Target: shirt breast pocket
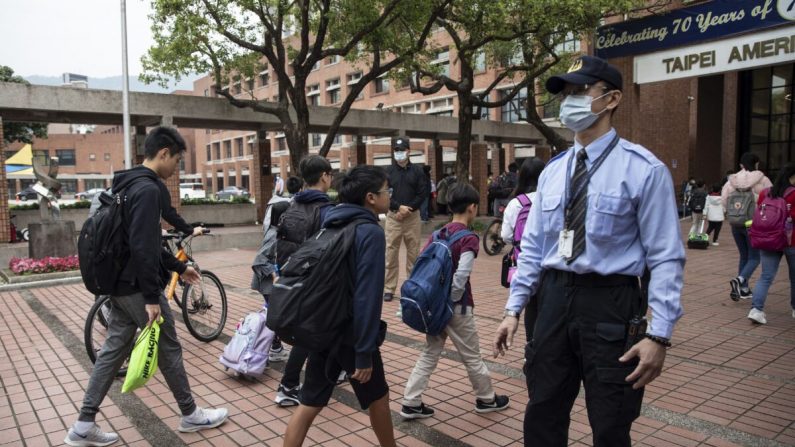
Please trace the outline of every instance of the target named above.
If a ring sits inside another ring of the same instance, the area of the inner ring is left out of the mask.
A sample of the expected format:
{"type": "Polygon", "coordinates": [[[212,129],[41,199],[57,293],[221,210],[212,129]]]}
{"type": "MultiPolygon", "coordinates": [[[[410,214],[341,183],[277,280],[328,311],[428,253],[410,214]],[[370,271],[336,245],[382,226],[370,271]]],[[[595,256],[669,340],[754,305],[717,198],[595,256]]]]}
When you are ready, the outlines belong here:
{"type": "Polygon", "coordinates": [[[558,195],[559,196],[552,196],[544,197],[541,204],[542,210],[542,216],[543,228],[545,233],[559,233],[563,228],[562,196],[558,195]]]}
{"type": "Polygon", "coordinates": [[[596,198],[595,202],[589,213],[589,228],[587,228],[589,235],[595,239],[602,240],[614,240],[618,237],[626,234],[633,233],[632,224],[634,222],[633,207],[630,200],[620,197],[599,194],[596,198]]]}

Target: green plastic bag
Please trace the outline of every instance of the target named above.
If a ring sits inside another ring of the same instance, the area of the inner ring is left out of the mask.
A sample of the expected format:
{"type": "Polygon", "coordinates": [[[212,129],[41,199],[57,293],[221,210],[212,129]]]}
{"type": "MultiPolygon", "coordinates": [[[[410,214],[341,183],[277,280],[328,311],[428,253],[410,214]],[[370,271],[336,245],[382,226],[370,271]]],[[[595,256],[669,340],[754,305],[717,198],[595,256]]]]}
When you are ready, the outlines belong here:
{"type": "Polygon", "coordinates": [[[151,326],[142,330],[137,339],[131,355],[124,383],[122,387],[122,392],[125,393],[132,391],[144,385],[153,376],[157,369],[158,351],[160,328],[160,324],[164,321],[161,315],[157,321],[153,322],[151,326]]]}

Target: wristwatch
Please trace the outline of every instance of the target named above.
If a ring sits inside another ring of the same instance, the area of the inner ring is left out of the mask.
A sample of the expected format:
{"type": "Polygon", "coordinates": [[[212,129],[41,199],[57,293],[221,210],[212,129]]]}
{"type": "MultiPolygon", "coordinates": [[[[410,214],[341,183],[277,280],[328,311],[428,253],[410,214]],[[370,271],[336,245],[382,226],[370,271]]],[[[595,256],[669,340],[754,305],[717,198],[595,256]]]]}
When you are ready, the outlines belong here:
{"type": "Polygon", "coordinates": [[[504,315],[504,317],[514,317],[518,319],[520,315],[520,312],[509,310],[505,310],[504,315]]]}

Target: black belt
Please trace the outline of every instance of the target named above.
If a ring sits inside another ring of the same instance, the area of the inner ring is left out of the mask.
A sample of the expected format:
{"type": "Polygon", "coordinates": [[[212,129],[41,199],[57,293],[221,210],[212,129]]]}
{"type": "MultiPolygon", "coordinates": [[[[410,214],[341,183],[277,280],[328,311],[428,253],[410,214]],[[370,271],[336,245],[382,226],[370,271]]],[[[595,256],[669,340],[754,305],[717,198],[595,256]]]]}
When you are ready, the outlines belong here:
{"type": "Polygon", "coordinates": [[[639,286],[640,282],[639,277],[619,274],[601,275],[594,273],[577,274],[577,273],[553,269],[546,271],[545,280],[564,282],[568,286],[601,287],[608,287],[630,285],[639,286]]]}

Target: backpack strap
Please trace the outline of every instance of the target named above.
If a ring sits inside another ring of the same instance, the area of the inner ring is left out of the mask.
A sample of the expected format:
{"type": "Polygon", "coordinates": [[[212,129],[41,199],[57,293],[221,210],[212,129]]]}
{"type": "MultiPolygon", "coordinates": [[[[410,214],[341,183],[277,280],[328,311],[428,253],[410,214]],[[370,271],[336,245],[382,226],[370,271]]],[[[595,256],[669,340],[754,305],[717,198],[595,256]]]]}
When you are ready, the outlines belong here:
{"type": "Polygon", "coordinates": [[[522,207],[526,207],[532,205],[532,203],[528,196],[525,194],[521,194],[516,197],[522,206],[522,207]]]}
{"type": "Polygon", "coordinates": [[[475,234],[473,232],[467,229],[465,229],[455,233],[452,235],[448,235],[446,241],[449,247],[450,246],[451,246],[456,242],[464,237],[475,234]]]}

